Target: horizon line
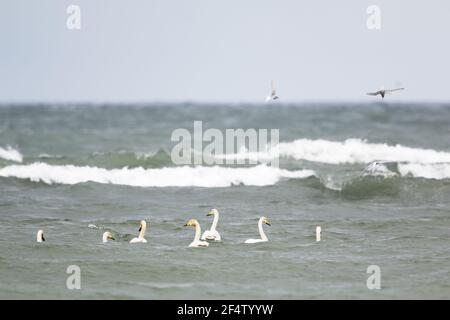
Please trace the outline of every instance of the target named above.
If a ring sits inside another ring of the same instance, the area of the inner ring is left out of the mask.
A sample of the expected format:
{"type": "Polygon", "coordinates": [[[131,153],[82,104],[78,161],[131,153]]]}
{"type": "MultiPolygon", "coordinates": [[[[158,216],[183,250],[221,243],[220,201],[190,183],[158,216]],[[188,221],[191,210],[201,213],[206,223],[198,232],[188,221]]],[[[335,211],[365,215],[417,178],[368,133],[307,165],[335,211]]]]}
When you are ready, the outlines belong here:
{"type": "Polygon", "coordinates": [[[302,100],[282,100],[275,102],[268,103],[264,101],[247,100],[249,101],[207,101],[191,100],[187,99],[183,101],[179,100],[180,101],[175,100],[171,101],[167,100],[123,100],[119,101],[107,100],[53,100],[37,100],[33,101],[29,100],[5,101],[0,101],[0,106],[19,106],[42,105],[71,105],[75,106],[82,105],[98,105],[96,106],[103,105],[217,105],[221,106],[228,105],[232,106],[241,105],[281,105],[288,106],[286,105],[325,104],[377,104],[381,103],[414,104],[450,104],[450,99],[435,99],[431,100],[423,99],[418,100],[406,99],[379,99],[375,98],[370,100],[354,99],[336,99],[334,100],[330,99],[312,100],[314,99],[302,100]]]}

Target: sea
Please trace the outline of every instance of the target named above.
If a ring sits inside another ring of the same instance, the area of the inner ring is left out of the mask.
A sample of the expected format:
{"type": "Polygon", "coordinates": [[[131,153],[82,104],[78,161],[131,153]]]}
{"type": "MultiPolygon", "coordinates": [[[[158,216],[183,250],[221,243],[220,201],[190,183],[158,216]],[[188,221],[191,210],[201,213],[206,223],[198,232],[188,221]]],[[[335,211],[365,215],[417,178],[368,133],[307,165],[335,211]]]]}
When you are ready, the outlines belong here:
{"type": "Polygon", "coordinates": [[[450,299],[450,103],[393,103],[386,100],[374,103],[230,104],[201,103],[71,104],[4,104],[0,106],[0,299],[450,299]],[[229,129],[279,130],[278,142],[269,150],[257,150],[258,163],[250,163],[255,154],[243,148],[223,156],[247,159],[244,163],[207,163],[177,164],[173,162],[174,130],[184,129],[191,133],[194,143],[194,121],[201,121],[203,128],[224,132],[229,129]],[[217,228],[223,239],[204,248],[189,248],[196,230],[184,226],[189,219],[197,219],[203,232],[211,227],[212,217],[206,215],[213,207],[221,214],[217,228]],[[272,224],[263,226],[268,242],[244,244],[246,239],[259,237],[258,219],[264,215],[272,224]],[[147,221],[146,243],[130,244],[130,240],[137,236],[140,220],[147,221]],[[116,240],[102,243],[102,233],[109,230],[116,240]],[[36,243],[37,230],[44,230],[45,242],[36,243]],[[321,226],[321,241],[316,241],[316,226],[321,226]],[[278,166],[266,162],[277,157],[278,166]]]}

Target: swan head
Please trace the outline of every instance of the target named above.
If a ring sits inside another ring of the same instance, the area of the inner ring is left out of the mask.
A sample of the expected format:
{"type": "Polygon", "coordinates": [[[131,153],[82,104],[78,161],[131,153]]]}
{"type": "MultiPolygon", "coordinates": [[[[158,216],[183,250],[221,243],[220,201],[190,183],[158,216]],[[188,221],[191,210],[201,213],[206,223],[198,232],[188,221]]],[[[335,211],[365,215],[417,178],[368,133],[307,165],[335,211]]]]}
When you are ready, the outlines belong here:
{"type": "Polygon", "coordinates": [[[267,218],[265,217],[261,217],[261,219],[262,223],[267,224],[265,225],[271,226],[271,224],[267,218]]]}
{"type": "Polygon", "coordinates": [[[103,233],[103,237],[102,238],[104,243],[105,243],[109,240],[115,240],[115,239],[112,234],[111,232],[107,231],[103,233]]]}
{"type": "Polygon", "coordinates": [[[205,216],[215,216],[219,214],[217,209],[211,209],[207,215],[205,216]]]}
{"type": "Polygon", "coordinates": [[[146,222],[145,220],[141,220],[140,223],[139,230],[137,231],[141,232],[142,230],[146,230],[146,222]]]}
{"type": "Polygon", "coordinates": [[[195,227],[200,224],[198,222],[196,219],[191,219],[183,226],[186,227],[190,227],[188,226],[195,227]]]}
{"type": "Polygon", "coordinates": [[[39,230],[37,233],[37,242],[41,242],[45,241],[44,234],[43,230],[39,230]]]}

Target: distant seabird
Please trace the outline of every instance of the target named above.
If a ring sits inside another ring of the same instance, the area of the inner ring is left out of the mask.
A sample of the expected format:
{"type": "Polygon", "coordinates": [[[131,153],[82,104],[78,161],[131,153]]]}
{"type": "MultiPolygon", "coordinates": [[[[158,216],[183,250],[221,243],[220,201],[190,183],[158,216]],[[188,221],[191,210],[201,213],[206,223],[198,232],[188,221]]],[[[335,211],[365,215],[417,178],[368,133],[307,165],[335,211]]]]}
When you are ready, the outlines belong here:
{"type": "Polygon", "coordinates": [[[271,82],[271,95],[266,97],[266,102],[267,102],[279,99],[279,98],[276,94],[276,90],[273,79],[271,82]]]}
{"type": "Polygon", "coordinates": [[[396,91],[403,90],[406,88],[387,89],[381,88],[379,91],[367,93],[367,95],[378,96],[376,95],[381,95],[382,99],[383,97],[384,99],[385,95],[390,94],[396,91]]]}

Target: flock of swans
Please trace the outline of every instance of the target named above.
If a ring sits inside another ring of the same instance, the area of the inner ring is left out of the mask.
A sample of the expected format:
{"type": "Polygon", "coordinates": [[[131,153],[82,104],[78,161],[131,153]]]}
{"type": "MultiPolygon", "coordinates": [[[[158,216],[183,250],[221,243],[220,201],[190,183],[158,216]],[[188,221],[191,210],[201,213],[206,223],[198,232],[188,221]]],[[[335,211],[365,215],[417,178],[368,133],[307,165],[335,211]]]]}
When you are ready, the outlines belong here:
{"type": "MultiPolygon", "coordinates": [[[[217,229],[219,218],[219,213],[217,209],[212,209],[206,216],[213,216],[213,222],[210,229],[205,231],[202,235],[200,224],[197,219],[190,219],[183,227],[195,227],[195,233],[194,240],[189,245],[189,247],[209,247],[209,241],[221,241],[221,237],[217,229]]],[[[263,242],[267,242],[268,238],[265,233],[263,228],[263,224],[271,226],[269,220],[265,217],[259,217],[258,226],[260,237],[259,239],[249,239],[245,240],[244,244],[251,244],[263,242]]],[[[139,236],[130,240],[130,244],[139,243],[147,243],[145,236],[147,225],[146,220],[141,220],[139,227],[139,236]]],[[[109,231],[105,231],[102,236],[102,242],[106,243],[110,240],[115,240],[112,233],[109,231]]],[[[37,232],[37,242],[41,243],[45,241],[44,233],[42,229],[37,232]]],[[[321,226],[316,226],[316,241],[321,241],[321,226]]]]}
{"type": "MultiPolygon", "coordinates": [[[[210,229],[201,234],[201,228],[197,219],[191,219],[183,226],[188,227],[195,227],[195,234],[194,239],[188,247],[209,247],[209,241],[221,241],[221,237],[219,233],[216,229],[218,224],[219,217],[219,213],[217,209],[212,209],[206,216],[214,216],[214,220],[210,229]]],[[[271,225],[266,217],[261,217],[258,222],[258,227],[260,238],[258,239],[248,239],[243,243],[250,244],[269,241],[263,229],[263,223],[269,226],[271,225]]],[[[140,224],[138,237],[133,238],[129,243],[146,243],[145,234],[147,226],[146,221],[142,220],[140,224]]],[[[374,96],[380,95],[383,99],[387,95],[397,91],[403,90],[406,88],[385,89],[382,86],[381,89],[375,92],[370,92],[366,94],[374,96]]],[[[272,79],[271,86],[271,95],[266,97],[266,102],[277,100],[279,97],[276,92],[274,81],[272,79]]],[[[102,242],[106,243],[110,240],[115,240],[110,230],[103,233],[102,242]]],[[[41,242],[45,241],[43,230],[39,230],[37,233],[37,242],[41,242]]],[[[316,241],[321,241],[321,226],[316,226],[316,241]]]]}

